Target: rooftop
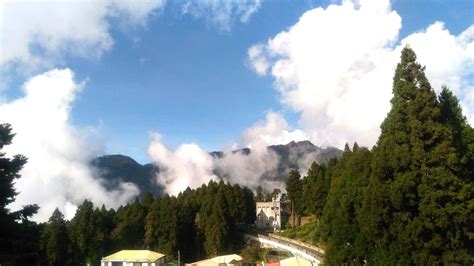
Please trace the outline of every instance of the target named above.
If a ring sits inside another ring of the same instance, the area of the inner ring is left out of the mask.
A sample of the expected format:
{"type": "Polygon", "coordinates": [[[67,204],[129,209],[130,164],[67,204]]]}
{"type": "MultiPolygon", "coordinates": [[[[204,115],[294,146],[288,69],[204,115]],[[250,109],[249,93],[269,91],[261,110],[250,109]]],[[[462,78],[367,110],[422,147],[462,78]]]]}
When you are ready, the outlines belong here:
{"type": "Polygon", "coordinates": [[[243,260],[244,259],[240,256],[235,254],[231,254],[229,255],[225,255],[216,257],[209,259],[196,262],[190,263],[191,265],[210,266],[218,265],[222,263],[229,264],[237,264],[238,262],[243,260]]]}
{"type": "Polygon", "coordinates": [[[103,257],[103,261],[120,261],[141,262],[154,262],[159,259],[165,256],[166,255],[155,252],[147,250],[124,250],[117,252],[104,258],[103,257]]]}

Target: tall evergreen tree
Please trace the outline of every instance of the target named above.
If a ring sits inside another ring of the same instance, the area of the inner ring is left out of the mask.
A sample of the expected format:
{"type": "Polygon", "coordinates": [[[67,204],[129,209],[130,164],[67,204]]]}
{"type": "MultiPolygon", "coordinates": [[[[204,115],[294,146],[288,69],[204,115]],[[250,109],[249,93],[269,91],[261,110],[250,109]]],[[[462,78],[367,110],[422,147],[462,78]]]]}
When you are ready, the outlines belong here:
{"type": "Polygon", "coordinates": [[[39,208],[37,205],[27,205],[22,209],[11,213],[7,206],[14,201],[17,194],[14,187],[15,180],[21,177],[19,173],[27,161],[26,157],[20,155],[16,155],[11,158],[6,157],[6,154],[2,151],[5,146],[11,144],[14,136],[10,124],[0,124],[0,248],[0,264],[17,264],[33,260],[38,260],[37,256],[38,248],[36,236],[39,236],[36,224],[29,221],[28,218],[35,214],[39,208]]]}
{"type": "Polygon", "coordinates": [[[326,168],[324,165],[320,165],[315,162],[313,162],[308,172],[306,177],[304,178],[302,187],[303,191],[302,195],[303,205],[303,209],[306,214],[315,214],[319,218],[321,217],[328,193],[330,184],[330,178],[326,174],[326,168]]]}
{"type": "Polygon", "coordinates": [[[66,222],[62,213],[56,208],[46,224],[43,230],[41,238],[41,246],[47,257],[49,265],[67,265],[72,263],[69,256],[71,251],[70,241],[67,230],[66,222]]]}
{"type": "Polygon", "coordinates": [[[288,179],[286,183],[286,189],[288,196],[288,198],[291,202],[291,206],[293,221],[293,227],[296,223],[296,216],[301,214],[301,205],[302,199],[301,201],[302,191],[302,182],[300,174],[298,170],[294,169],[289,172],[288,179]]]}
{"type": "Polygon", "coordinates": [[[471,202],[473,193],[462,193],[466,189],[471,190],[469,185],[457,175],[455,170],[460,168],[460,160],[453,144],[452,129],[443,122],[439,102],[424,73],[424,68],[416,60],[416,56],[412,49],[405,47],[402,52],[401,61],[397,67],[393,81],[393,89],[392,108],[381,126],[381,134],[374,150],[371,179],[366,194],[362,230],[370,242],[368,261],[378,264],[413,264],[428,265],[441,263],[448,264],[469,264],[473,262],[466,245],[470,237],[466,229],[470,227],[473,215],[471,202]]]}
{"type": "Polygon", "coordinates": [[[340,265],[346,263],[357,265],[364,264],[364,260],[366,255],[366,242],[365,235],[360,232],[360,212],[362,205],[363,192],[367,185],[369,180],[371,165],[371,153],[368,149],[359,147],[355,143],[352,151],[346,150],[333,172],[331,187],[327,199],[321,224],[322,239],[326,242],[325,262],[330,265],[340,265]]]}
{"type": "Polygon", "coordinates": [[[255,201],[257,202],[261,202],[265,201],[265,197],[263,193],[263,189],[260,185],[256,188],[256,192],[255,201]]]}
{"type": "Polygon", "coordinates": [[[453,144],[457,152],[461,162],[460,174],[464,176],[472,182],[474,179],[474,130],[468,122],[466,118],[462,113],[462,109],[456,96],[444,85],[438,98],[440,103],[442,122],[448,125],[451,129],[453,137],[453,144]]]}

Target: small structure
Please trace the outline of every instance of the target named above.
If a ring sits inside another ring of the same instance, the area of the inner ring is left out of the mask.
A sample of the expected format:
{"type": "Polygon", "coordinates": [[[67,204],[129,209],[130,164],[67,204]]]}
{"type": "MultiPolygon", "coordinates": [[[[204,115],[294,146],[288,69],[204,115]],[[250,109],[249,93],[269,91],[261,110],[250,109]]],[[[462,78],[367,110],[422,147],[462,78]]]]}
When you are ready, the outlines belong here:
{"type": "Polygon", "coordinates": [[[164,265],[165,255],[155,252],[147,250],[123,250],[103,258],[101,262],[101,266],[159,266],[164,265]]]}
{"type": "Polygon", "coordinates": [[[243,266],[243,258],[240,256],[235,254],[231,254],[229,255],[225,255],[216,257],[209,259],[186,264],[188,266],[243,266]]]}
{"type": "Polygon", "coordinates": [[[280,266],[312,266],[313,264],[309,261],[300,257],[291,257],[280,261],[280,266]]]}
{"type": "Polygon", "coordinates": [[[284,224],[288,221],[288,216],[286,212],[285,207],[286,202],[282,199],[281,194],[279,194],[273,198],[271,202],[256,202],[256,222],[257,228],[263,229],[266,228],[273,228],[273,230],[280,230],[284,224]]]}

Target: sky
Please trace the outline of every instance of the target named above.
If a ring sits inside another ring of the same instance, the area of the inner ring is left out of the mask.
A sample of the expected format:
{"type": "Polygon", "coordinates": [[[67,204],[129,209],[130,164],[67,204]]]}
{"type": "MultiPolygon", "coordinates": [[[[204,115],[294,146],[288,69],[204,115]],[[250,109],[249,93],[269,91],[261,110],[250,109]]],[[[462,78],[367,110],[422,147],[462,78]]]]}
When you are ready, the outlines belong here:
{"type": "Polygon", "coordinates": [[[188,186],[195,187],[216,177],[211,173],[215,166],[223,167],[235,177],[233,181],[255,186],[258,182],[244,177],[263,171],[279,159],[265,150],[264,146],[308,139],[316,145],[342,147],[348,141],[371,147],[377,140],[380,124],[390,107],[391,79],[402,48],[408,44],[415,50],[436,92],[445,84],[459,97],[467,120],[474,125],[474,1],[410,0],[298,1],[272,0],[246,1],[242,0],[224,1],[107,0],[93,1],[66,0],[36,1],[7,0],[0,2],[0,122],[9,122],[17,135],[7,151],[9,155],[20,153],[28,157],[29,161],[16,185],[19,195],[11,209],[30,203],[39,203],[42,208],[37,219],[44,220],[57,205],[69,218],[79,202],[90,197],[95,203],[115,207],[135,197],[139,192],[133,184],[123,183],[119,189],[107,191],[88,162],[99,154],[126,154],[141,163],[153,162],[165,169],[157,178],[157,183],[164,185],[168,193],[175,194],[188,186]],[[217,149],[226,151],[249,146],[256,151],[253,158],[239,158],[229,155],[225,160],[215,161],[206,153],[217,149]]]}

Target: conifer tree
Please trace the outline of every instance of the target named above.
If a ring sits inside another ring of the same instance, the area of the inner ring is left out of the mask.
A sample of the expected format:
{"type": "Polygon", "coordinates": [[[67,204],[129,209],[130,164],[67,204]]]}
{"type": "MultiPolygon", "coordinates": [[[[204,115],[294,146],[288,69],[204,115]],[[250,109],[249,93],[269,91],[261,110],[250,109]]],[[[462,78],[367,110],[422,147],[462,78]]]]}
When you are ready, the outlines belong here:
{"type": "Polygon", "coordinates": [[[424,73],[424,68],[416,60],[416,56],[412,49],[405,47],[402,52],[401,61],[397,67],[393,81],[393,89],[392,108],[381,126],[381,133],[374,151],[371,177],[364,204],[362,230],[370,242],[368,261],[377,264],[411,264],[428,265],[441,263],[448,264],[472,264],[472,257],[469,253],[467,243],[470,237],[466,230],[472,223],[472,193],[462,193],[471,186],[457,175],[455,170],[460,168],[460,160],[453,144],[452,129],[443,122],[439,102],[424,73]]]}
{"type": "Polygon", "coordinates": [[[256,193],[255,200],[257,202],[263,202],[265,199],[263,192],[263,188],[259,185],[256,189],[256,193]]]}
{"type": "Polygon", "coordinates": [[[302,195],[304,209],[307,214],[315,214],[319,218],[321,217],[326,201],[327,196],[329,189],[330,184],[329,179],[326,174],[326,168],[324,165],[320,165],[315,162],[313,162],[306,176],[303,181],[303,191],[302,195]]]}
{"type": "Polygon", "coordinates": [[[45,253],[48,260],[49,265],[66,265],[73,263],[69,259],[70,251],[70,240],[67,231],[66,222],[62,213],[56,208],[46,224],[43,230],[41,238],[41,244],[42,248],[45,253]]]}
{"type": "Polygon", "coordinates": [[[301,207],[302,185],[302,180],[299,178],[301,177],[299,171],[295,169],[294,169],[289,172],[288,179],[286,183],[286,189],[288,196],[288,197],[291,202],[291,206],[293,221],[293,227],[296,223],[296,216],[301,214],[301,207]]]}
{"type": "Polygon", "coordinates": [[[364,264],[367,243],[365,237],[360,231],[360,212],[362,204],[363,192],[369,181],[371,160],[371,152],[366,148],[354,144],[354,148],[351,152],[348,148],[343,154],[333,173],[330,191],[329,190],[321,224],[321,229],[322,239],[326,242],[325,263],[332,265],[341,265],[345,263],[353,265],[364,264]]]}
{"type": "Polygon", "coordinates": [[[5,146],[11,144],[14,136],[10,124],[0,124],[0,248],[0,264],[19,264],[23,261],[36,260],[38,259],[35,254],[38,250],[38,245],[36,237],[39,237],[38,229],[36,224],[29,221],[29,217],[35,214],[39,209],[37,205],[28,205],[17,211],[11,212],[7,206],[14,201],[17,194],[14,187],[15,180],[21,177],[19,172],[27,162],[27,157],[20,155],[16,155],[11,158],[6,157],[6,154],[2,151],[5,146]]]}

